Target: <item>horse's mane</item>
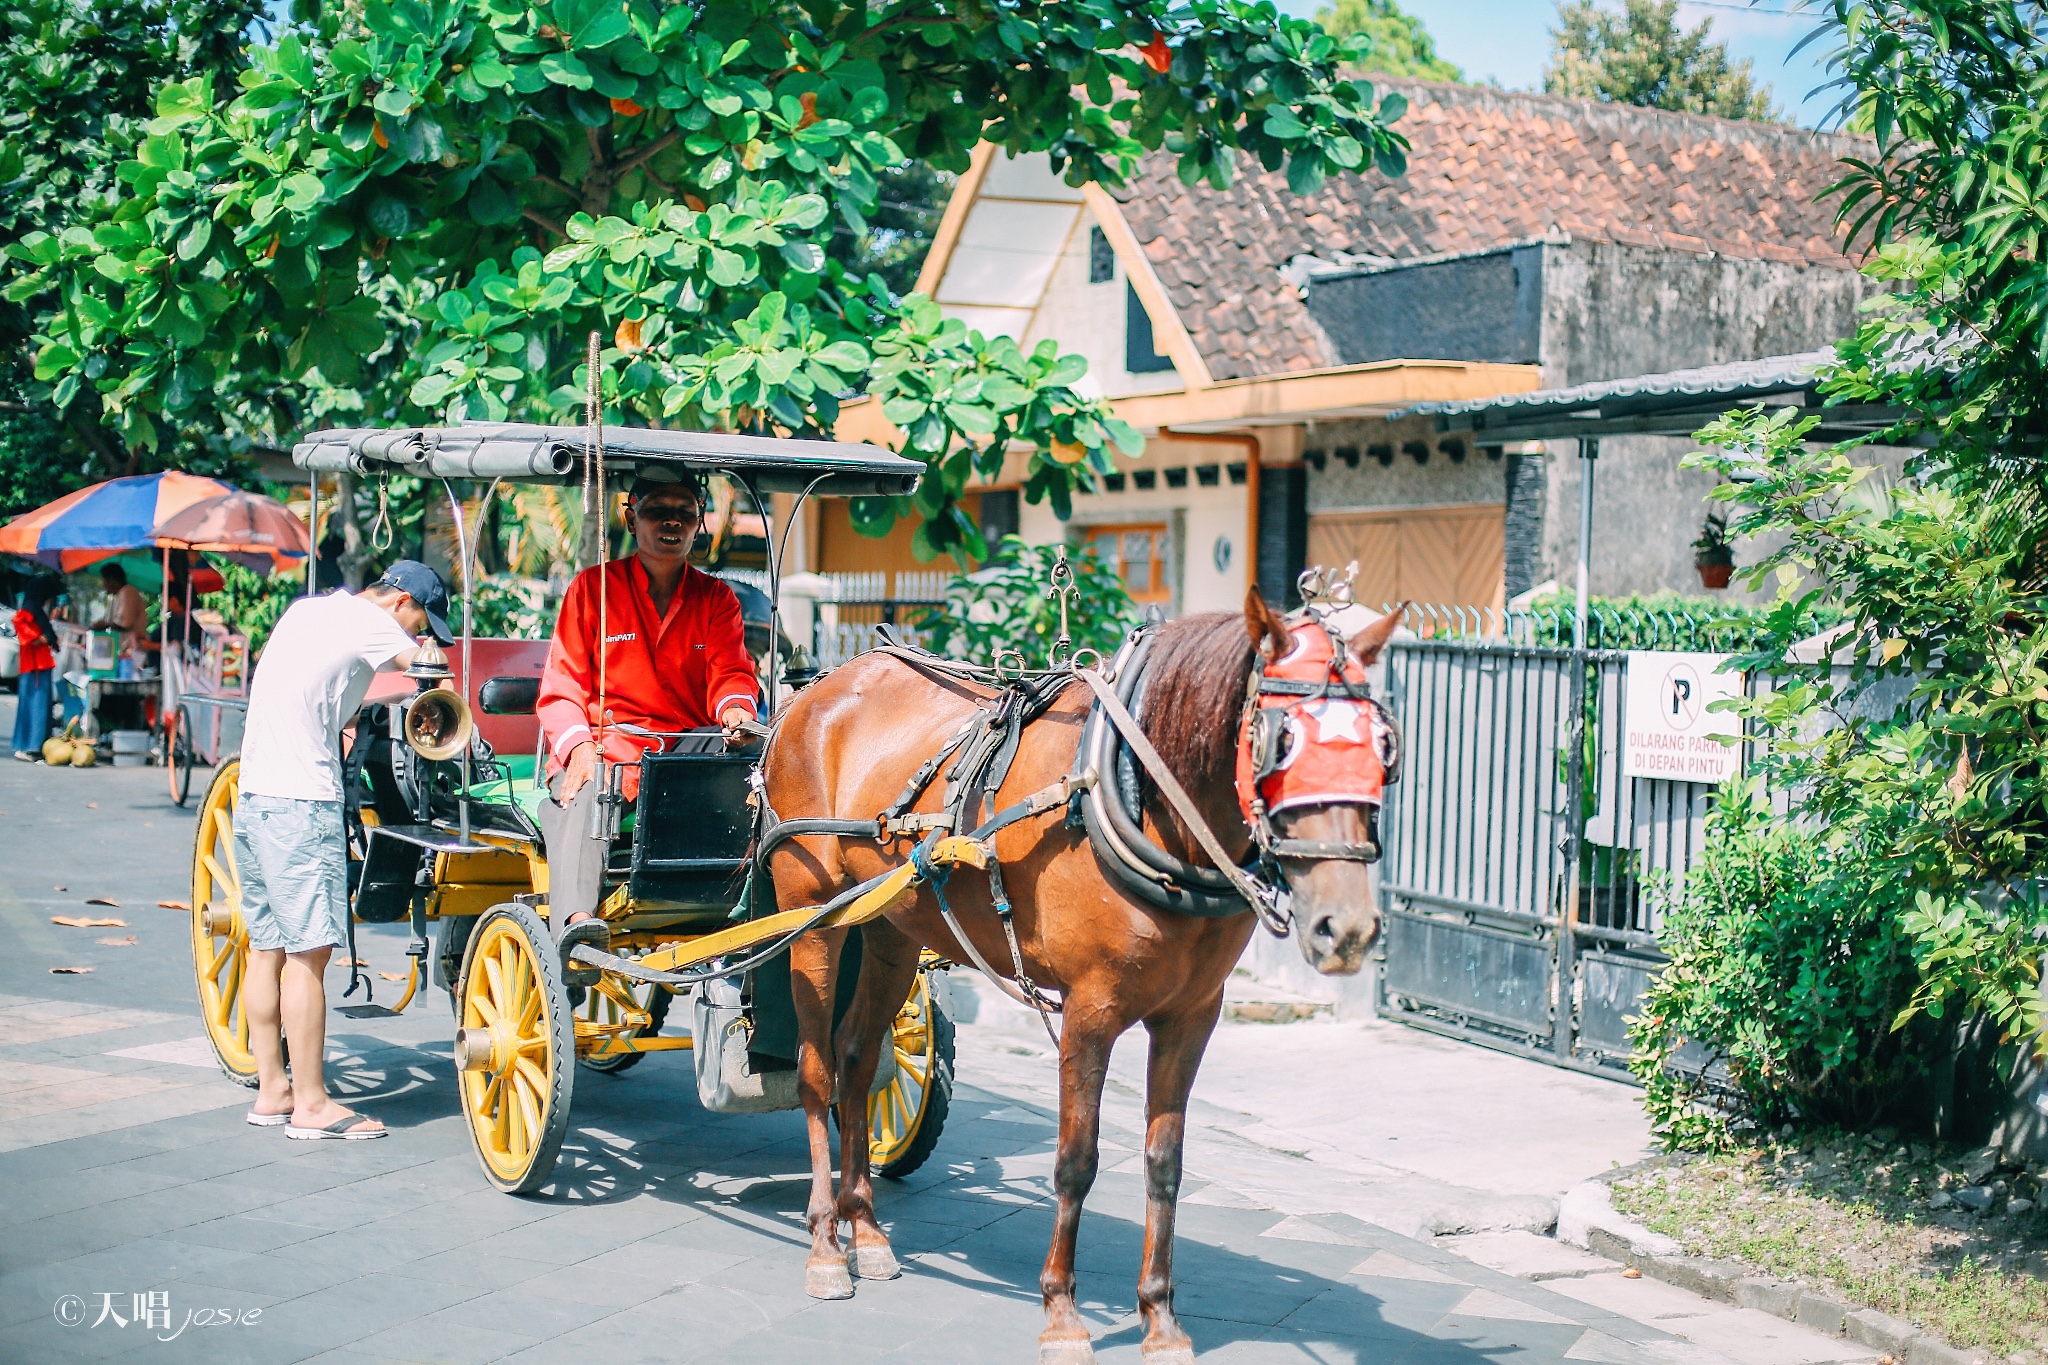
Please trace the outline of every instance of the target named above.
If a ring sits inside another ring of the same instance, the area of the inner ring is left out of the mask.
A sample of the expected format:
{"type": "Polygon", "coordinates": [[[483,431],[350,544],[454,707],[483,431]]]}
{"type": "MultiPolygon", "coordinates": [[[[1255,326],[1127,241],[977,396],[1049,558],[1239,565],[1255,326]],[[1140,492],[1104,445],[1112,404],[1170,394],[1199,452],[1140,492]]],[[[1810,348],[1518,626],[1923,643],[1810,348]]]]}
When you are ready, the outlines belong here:
{"type": "Polygon", "coordinates": [[[1216,612],[1181,618],[1162,626],[1148,662],[1143,687],[1142,727],[1170,768],[1187,787],[1234,783],[1237,732],[1254,651],[1242,613],[1216,612]]]}

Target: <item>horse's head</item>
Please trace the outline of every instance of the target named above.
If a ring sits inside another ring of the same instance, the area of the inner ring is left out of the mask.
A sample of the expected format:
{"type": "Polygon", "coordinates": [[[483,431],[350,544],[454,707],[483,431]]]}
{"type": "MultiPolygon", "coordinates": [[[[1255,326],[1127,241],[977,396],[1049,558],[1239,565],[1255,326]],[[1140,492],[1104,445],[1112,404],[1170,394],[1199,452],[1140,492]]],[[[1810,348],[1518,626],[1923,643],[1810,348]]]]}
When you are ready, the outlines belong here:
{"type": "Polygon", "coordinates": [[[1378,857],[1377,815],[1382,791],[1396,761],[1392,726],[1376,704],[1362,699],[1364,674],[1400,623],[1402,609],[1377,617],[1343,642],[1342,659],[1333,659],[1332,639],[1316,626],[1293,629],[1253,590],[1247,594],[1245,617],[1268,688],[1247,709],[1239,761],[1239,797],[1249,820],[1270,820],[1274,854],[1290,887],[1296,938],[1306,960],[1320,972],[1339,976],[1358,973],[1379,930],[1379,913],[1370,878],[1370,860],[1378,857]],[[1336,685],[1319,696],[1299,684],[1326,678],[1336,685]]]}

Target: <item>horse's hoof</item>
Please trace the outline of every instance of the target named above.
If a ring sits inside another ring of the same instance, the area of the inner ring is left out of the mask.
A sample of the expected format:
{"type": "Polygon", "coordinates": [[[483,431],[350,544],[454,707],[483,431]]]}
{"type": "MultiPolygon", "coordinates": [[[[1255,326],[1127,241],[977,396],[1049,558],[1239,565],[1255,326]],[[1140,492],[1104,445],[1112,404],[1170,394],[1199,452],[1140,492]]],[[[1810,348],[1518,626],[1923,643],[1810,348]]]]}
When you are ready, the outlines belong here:
{"type": "Polygon", "coordinates": [[[1039,1345],[1039,1365],[1095,1365],[1096,1358],[1090,1341],[1086,1338],[1068,1338],[1048,1341],[1042,1339],[1039,1345]]]}
{"type": "Polygon", "coordinates": [[[851,1249],[850,1262],[852,1274],[857,1278],[871,1280],[889,1280],[901,1276],[901,1267],[891,1248],[885,1246],[856,1246],[851,1249]]]}
{"type": "Polygon", "coordinates": [[[843,1261],[838,1263],[815,1264],[807,1265],[805,1271],[805,1288],[808,1296],[822,1300],[842,1300],[854,1297],[854,1288],[847,1264],[843,1261]]]}
{"type": "Polygon", "coordinates": [[[1195,1355],[1191,1345],[1168,1345],[1156,1347],[1141,1347],[1143,1365],[1195,1365],[1195,1355]]]}

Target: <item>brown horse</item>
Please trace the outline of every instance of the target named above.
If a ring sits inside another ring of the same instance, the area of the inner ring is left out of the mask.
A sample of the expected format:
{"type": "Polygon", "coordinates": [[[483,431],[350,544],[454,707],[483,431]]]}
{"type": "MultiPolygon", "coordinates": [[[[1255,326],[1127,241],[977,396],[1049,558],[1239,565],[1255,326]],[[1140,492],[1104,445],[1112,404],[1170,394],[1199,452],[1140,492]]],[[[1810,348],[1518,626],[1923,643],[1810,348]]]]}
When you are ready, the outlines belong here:
{"type": "MultiPolygon", "coordinates": [[[[995,835],[1028,979],[1062,996],[1056,1226],[1040,1282],[1048,1319],[1040,1340],[1041,1362],[1091,1362],[1088,1332],[1073,1299],[1079,1210],[1097,1172],[1100,1101],[1112,1044],[1140,1021],[1150,1032],[1145,1152],[1147,1215],[1139,1293],[1150,1365],[1193,1360],[1192,1343],[1173,1315],[1172,1245],[1187,1098],[1220,1011],[1224,984],[1257,924],[1251,913],[1201,918],[1136,904],[1107,879],[1085,834],[1070,829],[1059,806],[995,835]]],[[[799,1077],[813,1166],[806,1290],[823,1299],[850,1296],[853,1278],[893,1278],[898,1264],[873,1210],[865,1100],[888,1028],[912,987],[921,944],[956,962],[972,960],[947,928],[928,883],[865,926],[856,998],[834,1037],[830,1019],[844,929],[807,934],[792,947],[792,978],[801,1034],[799,1077]],[[842,1182],[834,1200],[827,1106],[838,1095],[842,1182]],[[841,1221],[851,1225],[850,1252],[838,1240],[841,1221]]],[[[895,798],[919,767],[994,690],[932,673],[885,654],[870,654],[830,673],[790,704],[764,757],[766,798],[781,817],[872,818],[895,798]]],[[[1243,613],[1192,616],[1161,627],[1145,677],[1144,731],[1230,854],[1241,861],[1253,842],[1235,790],[1238,724],[1258,650],[1275,659],[1289,649],[1289,628],[1253,591],[1243,613]]],[[[1363,862],[1289,860],[1292,908],[1303,953],[1324,973],[1356,973],[1379,927],[1363,862]]],[[[777,846],[770,859],[778,902],[783,910],[816,904],[905,860],[912,843],[803,836],[777,846]]],[[[991,809],[1000,809],[1053,784],[1071,770],[1092,697],[1077,681],[1029,728],[991,809]]],[[[984,879],[964,868],[944,892],[985,961],[1006,966],[1013,961],[984,879]]],[[[1288,811],[1275,822],[1287,838],[1356,844],[1368,837],[1364,811],[1350,803],[1288,811]]],[[[1154,794],[1145,804],[1145,830],[1157,845],[1187,862],[1207,864],[1194,836],[1154,794]]],[[[1373,622],[1350,643],[1361,662],[1375,657],[1398,622],[1398,612],[1373,622]]],[[[942,783],[933,783],[914,809],[938,810],[942,783]]]]}

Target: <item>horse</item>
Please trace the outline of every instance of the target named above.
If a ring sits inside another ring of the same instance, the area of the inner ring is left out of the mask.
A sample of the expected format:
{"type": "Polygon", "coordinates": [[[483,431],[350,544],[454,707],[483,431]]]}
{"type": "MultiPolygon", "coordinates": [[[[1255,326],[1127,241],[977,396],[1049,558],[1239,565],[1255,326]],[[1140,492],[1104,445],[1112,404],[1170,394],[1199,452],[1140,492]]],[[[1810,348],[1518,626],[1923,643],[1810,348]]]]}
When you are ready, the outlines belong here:
{"type": "MultiPolygon", "coordinates": [[[[1199,917],[1143,905],[1106,875],[1086,833],[1075,829],[1059,803],[994,835],[1026,982],[1061,997],[1055,1226],[1040,1282],[1047,1321],[1040,1338],[1041,1365],[1083,1365],[1095,1358],[1073,1294],[1078,1217],[1097,1172],[1100,1104],[1112,1043],[1136,1023],[1150,1032],[1145,1153],[1146,1222],[1139,1287],[1147,1365],[1192,1362],[1192,1342],[1173,1314],[1172,1248],[1187,1103],[1199,1063],[1220,1014],[1224,985],[1258,923],[1251,912],[1199,917]]],[[[834,1036],[835,975],[848,928],[812,931],[791,944],[791,975],[800,1032],[798,1079],[812,1162],[806,1289],[814,1298],[850,1298],[853,1278],[892,1279],[900,1269],[873,1207],[865,1101],[891,1021],[908,998],[923,946],[955,962],[1014,963],[1013,951],[982,878],[957,874],[943,889],[929,880],[904,893],[881,917],[863,924],[858,986],[834,1036]],[[837,1097],[840,1189],[834,1193],[827,1108],[837,1097]],[[972,945],[960,944],[939,909],[942,891],[972,945]]],[[[763,795],[777,817],[875,818],[944,741],[996,697],[995,687],[879,650],[832,671],[797,696],[779,720],[762,759],[763,795]]],[[[1238,741],[1250,677],[1290,653],[1294,630],[1251,589],[1243,612],[1194,615],[1159,626],[1144,678],[1143,732],[1236,863],[1249,856],[1255,837],[1238,792],[1238,741]]],[[[1324,974],[1356,974],[1380,927],[1363,860],[1299,855],[1370,842],[1369,810],[1343,801],[1289,809],[1273,817],[1300,949],[1324,974]]],[[[810,835],[777,844],[768,858],[779,909],[813,906],[904,861],[912,842],[810,835]]],[[[999,810],[1071,773],[1092,694],[1074,681],[1025,730],[993,806],[999,810]]],[[[1205,862],[1197,836],[1150,783],[1142,803],[1145,834],[1161,849],[1198,866],[1205,862]]],[[[1347,641],[1354,660],[1369,665],[1400,621],[1399,611],[1377,618],[1347,641]]],[[[911,810],[936,811],[941,794],[928,788],[911,810]]]]}

